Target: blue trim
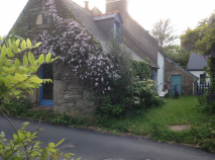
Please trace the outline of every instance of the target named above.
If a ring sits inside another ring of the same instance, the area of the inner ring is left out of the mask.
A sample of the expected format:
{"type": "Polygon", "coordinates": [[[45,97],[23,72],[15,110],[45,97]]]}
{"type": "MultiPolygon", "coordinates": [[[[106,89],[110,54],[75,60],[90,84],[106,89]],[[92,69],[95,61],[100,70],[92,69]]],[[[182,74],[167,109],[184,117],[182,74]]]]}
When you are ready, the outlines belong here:
{"type": "MultiPolygon", "coordinates": [[[[39,105],[42,106],[49,106],[53,107],[54,105],[54,104],[53,100],[44,100],[43,97],[43,85],[42,83],[39,91],[39,105]]],[[[43,78],[43,65],[41,65],[40,70],[39,76],[42,80],[43,78]]]]}
{"type": "Polygon", "coordinates": [[[200,79],[194,75],[180,66],[172,60],[170,58],[166,57],[166,59],[170,60],[172,62],[180,68],[189,74],[197,79],[200,79]]]}

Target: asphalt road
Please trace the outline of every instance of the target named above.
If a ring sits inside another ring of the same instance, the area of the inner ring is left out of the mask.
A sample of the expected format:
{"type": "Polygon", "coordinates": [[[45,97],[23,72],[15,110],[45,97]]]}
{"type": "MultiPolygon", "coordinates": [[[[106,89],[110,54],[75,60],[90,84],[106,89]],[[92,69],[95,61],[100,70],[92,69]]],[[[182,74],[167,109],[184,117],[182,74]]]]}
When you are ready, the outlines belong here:
{"type": "MultiPolygon", "coordinates": [[[[110,134],[97,133],[97,132],[81,129],[72,129],[67,127],[57,126],[50,125],[50,124],[43,123],[39,125],[43,130],[39,135],[39,140],[43,142],[43,146],[45,146],[50,142],[57,142],[64,138],[66,139],[62,145],[59,148],[61,152],[67,152],[77,154],[73,158],[81,157],[81,160],[102,160],[106,159],[117,160],[144,160],[148,159],[153,160],[215,160],[215,155],[195,148],[179,145],[154,142],[150,140],[146,139],[142,139],[134,137],[115,136],[110,134]]],[[[13,130],[10,126],[6,119],[0,116],[0,132],[4,130],[7,139],[12,138],[13,130]]],[[[16,128],[20,128],[24,120],[13,118],[10,119],[16,127],[16,128]]],[[[31,122],[29,126],[26,129],[29,131],[34,132],[39,124],[35,122],[31,122]]]]}

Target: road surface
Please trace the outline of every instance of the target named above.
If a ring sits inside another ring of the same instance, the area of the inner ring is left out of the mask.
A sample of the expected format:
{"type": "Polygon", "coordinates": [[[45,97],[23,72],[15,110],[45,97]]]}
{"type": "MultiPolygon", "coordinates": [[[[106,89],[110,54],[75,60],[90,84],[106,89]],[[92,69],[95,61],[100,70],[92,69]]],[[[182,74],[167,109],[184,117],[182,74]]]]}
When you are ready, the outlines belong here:
{"type": "MultiPolygon", "coordinates": [[[[145,160],[215,160],[215,154],[212,154],[199,149],[194,148],[180,145],[155,142],[147,139],[127,136],[116,136],[109,134],[98,133],[93,131],[81,129],[74,129],[67,127],[50,125],[50,124],[43,123],[39,125],[43,130],[39,135],[39,140],[43,142],[43,146],[46,146],[50,142],[57,142],[64,138],[66,139],[62,145],[59,148],[61,152],[67,152],[75,154],[74,158],[81,157],[81,160],[145,160]]],[[[14,131],[10,126],[6,119],[0,116],[0,132],[3,131],[6,133],[6,138],[8,139],[12,138],[14,131]]],[[[20,128],[22,124],[25,120],[15,118],[11,118],[11,120],[16,127],[16,128],[20,128]]],[[[39,124],[36,122],[30,122],[30,125],[26,129],[29,131],[34,132],[39,124]]]]}

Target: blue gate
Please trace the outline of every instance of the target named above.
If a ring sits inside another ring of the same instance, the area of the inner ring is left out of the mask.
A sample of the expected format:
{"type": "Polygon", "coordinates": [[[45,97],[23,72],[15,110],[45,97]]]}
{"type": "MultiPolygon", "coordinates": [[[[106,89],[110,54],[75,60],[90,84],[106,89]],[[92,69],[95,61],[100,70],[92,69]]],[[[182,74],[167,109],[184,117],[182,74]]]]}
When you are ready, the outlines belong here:
{"type": "Polygon", "coordinates": [[[171,94],[174,94],[174,90],[173,92],[174,86],[172,85],[178,85],[177,88],[180,95],[181,95],[182,91],[181,88],[182,90],[182,76],[180,75],[172,75],[171,78],[171,94]]]}

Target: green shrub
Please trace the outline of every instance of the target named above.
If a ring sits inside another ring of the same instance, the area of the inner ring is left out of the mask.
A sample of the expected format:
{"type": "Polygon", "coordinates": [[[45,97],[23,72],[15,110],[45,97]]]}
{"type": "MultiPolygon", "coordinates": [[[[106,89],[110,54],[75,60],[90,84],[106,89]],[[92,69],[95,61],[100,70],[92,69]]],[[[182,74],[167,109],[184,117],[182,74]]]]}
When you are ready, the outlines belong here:
{"type": "Polygon", "coordinates": [[[29,109],[33,108],[32,107],[30,100],[26,99],[28,100],[24,99],[26,100],[18,100],[14,101],[16,100],[9,102],[11,103],[4,103],[3,106],[7,111],[4,110],[4,113],[7,113],[8,112],[10,116],[14,116],[25,117],[29,109]]]}
{"type": "Polygon", "coordinates": [[[135,102],[135,106],[139,107],[140,108],[148,108],[158,106],[163,104],[164,102],[161,98],[160,99],[155,91],[154,92],[155,87],[155,83],[157,83],[152,80],[147,80],[139,81],[137,78],[135,83],[134,81],[133,87],[134,89],[135,102]]]}
{"type": "MultiPolygon", "coordinates": [[[[33,133],[26,131],[25,128],[29,123],[27,121],[25,124],[24,122],[20,130],[16,131],[16,134],[13,134],[13,138],[15,138],[8,141],[5,137],[5,133],[1,131],[0,138],[0,157],[5,160],[11,160],[38,159],[45,160],[48,158],[52,159],[56,159],[61,156],[63,156],[65,160],[69,158],[70,158],[70,156],[75,154],[68,153],[64,154],[60,153],[59,149],[55,149],[64,141],[64,139],[57,143],[58,144],[53,143],[49,143],[48,147],[44,148],[41,148],[41,146],[42,142],[41,142],[37,139],[40,129],[37,130],[37,132],[33,133]]],[[[75,160],[79,160],[81,159],[77,159],[75,160]]]]}
{"type": "Polygon", "coordinates": [[[201,110],[207,113],[211,113],[209,114],[215,113],[215,93],[214,93],[209,90],[210,91],[204,92],[206,93],[201,92],[197,92],[197,97],[200,107],[201,110]]]}

